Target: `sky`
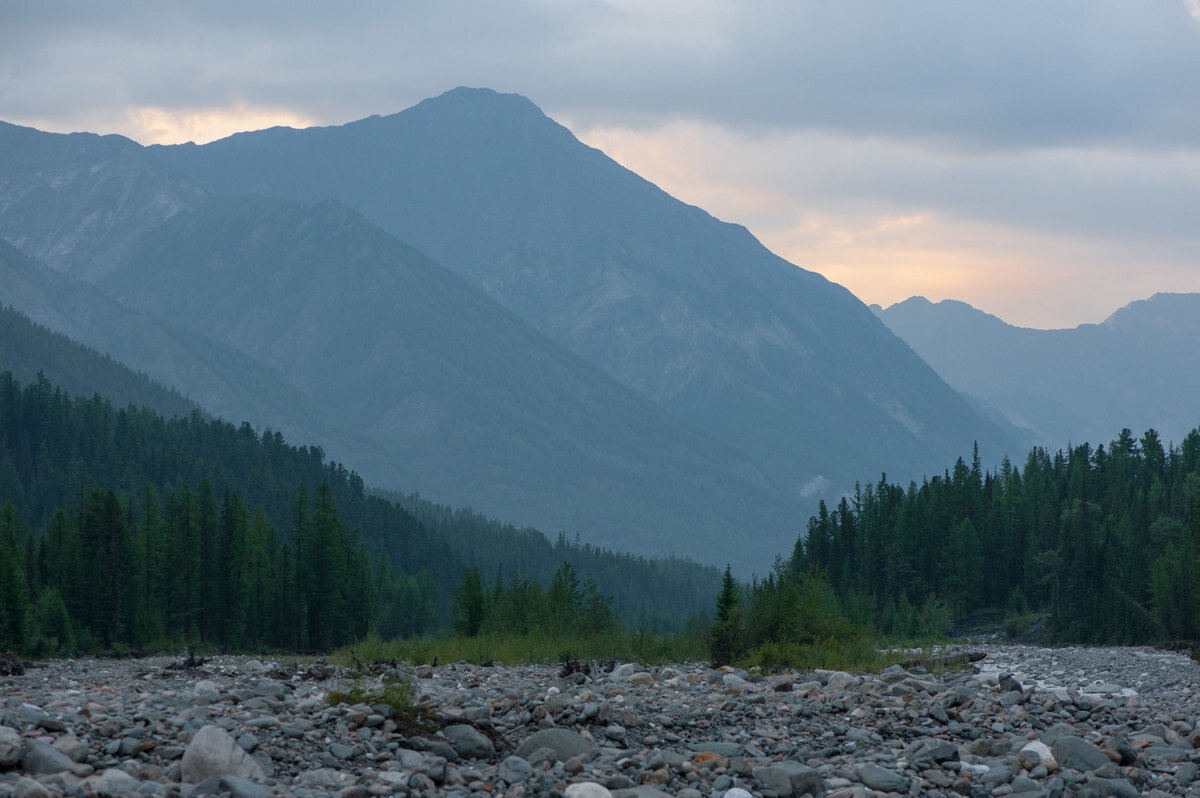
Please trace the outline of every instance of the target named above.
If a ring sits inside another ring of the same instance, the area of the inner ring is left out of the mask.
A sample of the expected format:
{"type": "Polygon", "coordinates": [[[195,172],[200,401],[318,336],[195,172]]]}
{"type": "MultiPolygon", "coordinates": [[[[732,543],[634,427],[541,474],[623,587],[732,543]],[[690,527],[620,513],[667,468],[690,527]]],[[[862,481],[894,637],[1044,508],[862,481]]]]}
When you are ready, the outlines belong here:
{"type": "Polygon", "coordinates": [[[1048,328],[1100,322],[1118,308],[1158,292],[1200,291],[1200,0],[905,0],[666,0],[513,0],[502,2],[364,0],[353,3],[284,0],[172,2],[0,0],[0,120],[56,132],[120,133],[145,144],[208,140],[273,125],[332,125],[397,112],[461,84],[523,94],[587,143],[681,199],[747,228],[773,251],[852,290],[862,301],[886,306],[914,295],[964,301],[1017,325],[1048,328]]]}

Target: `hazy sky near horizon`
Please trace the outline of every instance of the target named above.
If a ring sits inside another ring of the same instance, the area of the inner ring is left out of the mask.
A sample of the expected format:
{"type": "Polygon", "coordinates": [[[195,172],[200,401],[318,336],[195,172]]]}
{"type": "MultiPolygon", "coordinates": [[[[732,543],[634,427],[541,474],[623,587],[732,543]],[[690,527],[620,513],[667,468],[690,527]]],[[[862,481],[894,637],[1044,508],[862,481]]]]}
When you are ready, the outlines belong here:
{"type": "Polygon", "coordinates": [[[506,3],[272,0],[251,3],[39,2],[0,0],[0,120],[58,132],[120,133],[143,143],[200,142],[270,125],[330,125],[397,111],[462,84],[524,94],[581,139],[685,201],[747,227],[772,250],[849,288],[865,302],[887,305],[914,295],[958,299],[1023,326],[1056,327],[1101,321],[1119,307],[1157,292],[1200,291],[1200,0],[1019,0],[986,4],[947,0],[782,0],[778,2],[521,0],[506,3]]]}

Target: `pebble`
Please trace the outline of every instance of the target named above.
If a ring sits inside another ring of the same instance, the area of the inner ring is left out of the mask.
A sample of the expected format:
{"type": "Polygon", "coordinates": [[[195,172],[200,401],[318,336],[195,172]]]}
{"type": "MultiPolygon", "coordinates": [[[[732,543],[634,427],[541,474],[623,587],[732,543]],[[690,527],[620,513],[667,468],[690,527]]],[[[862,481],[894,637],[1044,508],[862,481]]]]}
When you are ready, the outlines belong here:
{"type": "Polygon", "coordinates": [[[1183,655],[1143,648],[1045,648],[989,644],[969,647],[987,655],[968,670],[934,673],[894,666],[877,675],[824,671],[764,674],[688,663],[658,668],[635,663],[562,677],[558,665],[487,667],[461,663],[413,668],[415,698],[441,722],[439,732],[402,721],[385,704],[329,705],[327,696],[354,683],[354,673],[326,666],[307,669],[268,658],[220,657],[186,670],[168,658],[50,661],[6,680],[0,702],[0,796],[129,795],[168,798],[232,795],[236,797],[422,795],[594,798],[672,795],[684,798],[907,795],[955,796],[1194,795],[1200,767],[1200,666],[1183,655]]]}

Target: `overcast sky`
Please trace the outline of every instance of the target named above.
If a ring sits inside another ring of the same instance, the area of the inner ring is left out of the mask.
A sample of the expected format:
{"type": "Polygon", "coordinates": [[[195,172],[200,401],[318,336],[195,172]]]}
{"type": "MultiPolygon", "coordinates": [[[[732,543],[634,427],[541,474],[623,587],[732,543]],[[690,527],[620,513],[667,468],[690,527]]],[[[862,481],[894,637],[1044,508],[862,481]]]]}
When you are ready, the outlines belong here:
{"type": "Polygon", "coordinates": [[[537,2],[244,2],[39,2],[0,0],[0,119],[46,130],[121,133],[144,143],[204,140],[271,125],[339,124],[373,114],[390,114],[459,85],[524,94],[581,138],[683,200],[747,227],[774,251],[847,287],[866,302],[887,305],[912,295],[963,300],[1016,324],[1048,328],[1101,321],[1118,307],[1161,291],[1200,291],[1200,0],[904,0],[860,0],[537,2]]]}

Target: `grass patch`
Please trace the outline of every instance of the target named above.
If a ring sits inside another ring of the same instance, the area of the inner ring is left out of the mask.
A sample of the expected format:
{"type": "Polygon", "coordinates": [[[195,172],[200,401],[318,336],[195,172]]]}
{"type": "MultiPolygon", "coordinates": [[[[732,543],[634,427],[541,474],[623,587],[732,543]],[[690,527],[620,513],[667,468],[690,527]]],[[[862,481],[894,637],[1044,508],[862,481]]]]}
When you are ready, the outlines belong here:
{"type": "Polygon", "coordinates": [[[1034,625],[1048,617],[1045,613],[1027,613],[1025,614],[1008,616],[1004,620],[1004,630],[1010,639],[1020,639],[1026,636],[1034,625]]]}

